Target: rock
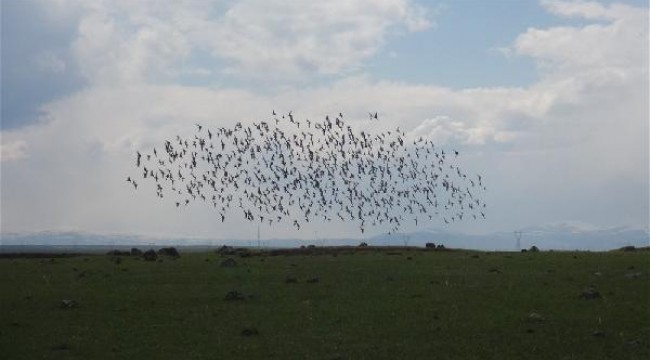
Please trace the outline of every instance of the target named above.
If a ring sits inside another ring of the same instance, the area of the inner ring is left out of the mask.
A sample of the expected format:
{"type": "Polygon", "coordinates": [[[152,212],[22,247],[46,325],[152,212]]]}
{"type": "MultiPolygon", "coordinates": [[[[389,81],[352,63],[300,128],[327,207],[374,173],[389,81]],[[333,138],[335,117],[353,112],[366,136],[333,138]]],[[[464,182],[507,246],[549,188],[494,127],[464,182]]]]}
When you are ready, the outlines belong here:
{"type": "Polygon", "coordinates": [[[232,268],[237,266],[237,262],[232,258],[229,258],[221,262],[220,266],[226,268],[232,268]]]}
{"type": "Polygon", "coordinates": [[[637,339],[632,339],[634,340],[627,341],[626,344],[627,346],[631,347],[635,347],[641,345],[641,340],[637,339]]]}
{"type": "Polygon", "coordinates": [[[65,343],[60,343],[51,347],[51,350],[59,351],[70,350],[71,348],[69,344],[65,343]]]}
{"type": "Polygon", "coordinates": [[[128,256],[132,254],[128,251],[112,250],[106,253],[108,254],[105,255],[112,256],[128,256]]]}
{"type": "Polygon", "coordinates": [[[163,255],[168,256],[174,258],[178,258],[181,256],[175,247],[165,247],[160,249],[159,248],[158,255],[163,255]]]}
{"type": "Polygon", "coordinates": [[[593,287],[590,287],[581,293],[579,297],[585,299],[599,299],[601,296],[599,292],[593,287]]]}
{"type": "Polygon", "coordinates": [[[245,300],[245,298],[242,294],[237,291],[231,291],[227,293],[224,299],[226,301],[241,301],[245,300]]]}
{"type": "Polygon", "coordinates": [[[150,249],[142,254],[142,257],[147,261],[156,261],[158,256],[157,256],[156,252],[152,249],[150,249]]]}
{"type": "Polygon", "coordinates": [[[259,333],[257,329],[253,328],[246,328],[242,330],[241,335],[247,337],[258,335],[259,335],[259,333]]]}
{"type": "Polygon", "coordinates": [[[635,279],[641,276],[642,274],[642,272],[635,272],[633,273],[629,273],[625,274],[625,277],[629,279],[635,279]]]}
{"type": "Polygon", "coordinates": [[[61,302],[61,308],[68,309],[70,309],[77,308],[79,305],[77,301],[69,299],[63,299],[61,302]]]}
{"type": "Polygon", "coordinates": [[[545,319],[542,315],[538,313],[533,312],[529,314],[526,319],[528,322],[535,323],[541,323],[545,321],[545,319]]]}
{"type": "Polygon", "coordinates": [[[219,254],[224,255],[234,255],[234,251],[232,247],[224,245],[215,251],[219,254]]]}
{"type": "Polygon", "coordinates": [[[592,333],[592,336],[597,337],[604,337],[606,336],[605,332],[598,330],[597,330],[592,333]]]}

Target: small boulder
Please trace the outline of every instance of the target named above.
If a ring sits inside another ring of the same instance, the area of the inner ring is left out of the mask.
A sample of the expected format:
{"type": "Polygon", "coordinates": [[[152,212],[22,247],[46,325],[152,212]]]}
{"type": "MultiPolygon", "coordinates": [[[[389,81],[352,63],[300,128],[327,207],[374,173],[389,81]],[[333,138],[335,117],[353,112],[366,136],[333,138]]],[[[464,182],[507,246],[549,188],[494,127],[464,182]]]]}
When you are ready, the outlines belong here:
{"type": "Polygon", "coordinates": [[[534,323],[541,323],[545,321],[545,319],[542,315],[538,313],[532,312],[526,317],[527,322],[534,323]]]}
{"type": "Polygon", "coordinates": [[[245,298],[242,294],[237,291],[231,291],[227,293],[224,299],[226,301],[241,301],[245,300],[245,298]]]}
{"type": "Polygon", "coordinates": [[[61,308],[66,309],[71,309],[79,307],[79,305],[77,301],[69,299],[63,299],[60,304],[61,308]]]}
{"type": "Polygon", "coordinates": [[[156,261],[158,257],[156,252],[152,249],[150,249],[143,253],[142,256],[146,261],[156,261]]]}
{"type": "Polygon", "coordinates": [[[238,265],[236,261],[232,258],[229,258],[221,262],[220,266],[226,268],[232,268],[237,266],[238,265]]]}
{"type": "Polygon", "coordinates": [[[234,254],[234,250],[232,247],[225,245],[223,245],[216,250],[216,253],[223,255],[232,255],[234,254]]]}
{"type": "Polygon", "coordinates": [[[178,258],[181,256],[175,247],[163,247],[165,248],[161,248],[158,252],[159,255],[163,255],[168,256],[174,258],[178,258]]]}
{"type": "Polygon", "coordinates": [[[642,274],[642,272],[635,272],[633,273],[629,273],[625,274],[625,277],[629,279],[635,279],[641,276],[642,274]]]}
{"type": "Polygon", "coordinates": [[[127,251],[113,250],[110,251],[106,253],[108,254],[105,255],[112,256],[126,256],[131,255],[131,253],[127,251]]]}
{"type": "Polygon", "coordinates": [[[599,292],[593,287],[591,287],[587,289],[580,294],[579,297],[585,299],[599,299],[601,296],[599,292]]]}
{"type": "Polygon", "coordinates": [[[253,328],[246,328],[242,330],[241,335],[247,337],[258,335],[259,335],[259,331],[257,329],[253,328]]]}

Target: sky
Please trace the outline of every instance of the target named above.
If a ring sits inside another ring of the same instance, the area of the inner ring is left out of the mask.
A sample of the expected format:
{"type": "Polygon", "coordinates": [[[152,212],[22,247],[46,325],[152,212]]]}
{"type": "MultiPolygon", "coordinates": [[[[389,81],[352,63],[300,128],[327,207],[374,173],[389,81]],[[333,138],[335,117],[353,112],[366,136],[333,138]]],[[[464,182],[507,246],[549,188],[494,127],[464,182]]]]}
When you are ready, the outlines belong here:
{"type": "MultiPolygon", "coordinates": [[[[214,1],[96,0],[2,0],[1,45],[2,116],[0,126],[1,232],[65,231],[171,237],[254,238],[257,230],[241,218],[231,217],[223,224],[209,207],[196,203],[180,211],[171,203],[157,198],[154,189],[136,191],[124,180],[135,172],[135,151],[146,151],[177,135],[192,136],[197,122],[213,128],[270,119],[272,109],[305,119],[343,112],[349,124],[360,130],[385,131],[400,127],[412,138],[424,136],[441,147],[461,150],[459,161],[465,171],[482,174],[486,185],[487,219],[446,225],[437,220],[404,231],[443,228],[451,232],[485,233],[552,224],[567,224],[593,229],[621,226],[649,228],[649,14],[647,1],[477,1],[340,0],[321,2],[270,0],[214,1]],[[368,111],[378,111],[381,121],[369,124],[368,111]]],[[[362,237],[356,224],[313,222],[297,231],[289,222],[262,228],[262,237],[362,237]]]]}

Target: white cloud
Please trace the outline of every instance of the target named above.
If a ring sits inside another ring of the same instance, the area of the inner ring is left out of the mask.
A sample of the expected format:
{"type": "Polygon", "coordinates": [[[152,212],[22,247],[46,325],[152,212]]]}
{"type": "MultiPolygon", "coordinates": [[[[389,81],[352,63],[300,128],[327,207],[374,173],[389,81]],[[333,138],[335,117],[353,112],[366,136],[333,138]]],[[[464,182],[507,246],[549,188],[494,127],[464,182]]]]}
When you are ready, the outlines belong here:
{"type": "Polygon", "coordinates": [[[542,29],[532,28],[517,38],[514,45],[515,50],[518,54],[533,57],[551,75],[563,76],[568,75],[572,77],[585,75],[593,71],[595,76],[621,76],[615,72],[620,69],[624,71],[647,72],[648,54],[648,10],[634,8],[622,5],[614,5],[607,7],[597,3],[585,2],[544,1],[546,8],[559,15],[604,20],[609,22],[572,27],[565,26],[542,29]]]}
{"type": "MultiPolygon", "coordinates": [[[[411,32],[424,30],[432,26],[427,9],[408,0],[386,0],[381,2],[365,0],[342,0],[322,2],[298,2],[282,0],[246,0],[229,4],[221,11],[224,6],[216,1],[159,2],[155,1],[101,1],[81,2],[74,0],[60,0],[47,6],[56,8],[59,13],[66,9],[78,16],[79,32],[73,48],[83,74],[94,83],[128,83],[144,81],[169,82],[188,70],[179,69],[188,65],[184,62],[195,51],[204,51],[228,63],[227,67],[213,70],[237,76],[268,79],[281,82],[303,81],[316,76],[336,76],[360,69],[366,60],[375,55],[387,40],[403,30],[411,32]]],[[[58,15],[65,20],[70,16],[58,15]]]]}
{"type": "Polygon", "coordinates": [[[26,141],[22,140],[15,140],[13,141],[7,142],[0,145],[0,162],[6,162],[18,160],[23,159],[27,157],[27,145],[26,141]]]}
{"type": "Polygon", "coordinates": [[[294,79],[300,76],[318,74],[333,75],[358,69],[364,61],[376,53],[395,29],[404,28],[409,31],[421,31],[431,26],[424,8],[403,0],[371,1],[359,0],[355,1],[295,2],[281,0],[269,1],[251,1],[240,1],[229,9],[215,27],[216,32],[212,44],[215,55],[233,60],[234,64],[228,70],[241,75],[289,77],[294,79]]]}
{"type": "Polygon", "coordinates": [[[34,60],[35,64],[38,69],[45,72],[58,73],[64,72],[66,69],[66,64],[58,55],[51,51],[42,51],[34,60]]]}
{"type": "MultiPolygon", "coordinates": [[[[233,219],[227,228],[218,226],[207,209],[195,207],[182,214],[147,192],[133,192],[124,179],[133,172],[134,150],[150,148],[177,134],[191,135],[195,121],[211,126],[229,126],[238,121],[256,121],[267,118],[271,110],[292,111],[300,118],[317,118],[342,111],[353,126],[379,132],[400,126],[413,137],[426,136],[443,146],[464,147],[470,169],[485,174],[492,192],[488,194],[495,218],[489,227],[527,225],[538,218],[559,221],[569,218],[608,225],[620,220],[643,222],[648,210],[639,210],[639,194],[648,184],[648,105],[647,10],[616,6],[598,6],[588,3],[544,2],[545,7],[559,15],[604,20],[596,24],[530,29],[518,37],[512,45],[513,56],[529,56],[544,66],[540,82],[525,88],[485,88],[454,90],[433,85],[416,85],[372,79],[364,76],[346,76],[324,85],[279,88],[273,93],[215,87],[204,88],[173,85],[174,75],[189,71],[182,63],[196,47],[232,60],[230,69],[233,74],[292,76],[351,72],[379,50],[394,29],[421,30],[426,19],[410,2],[387,1],[383,3],[304,3],[294,6],[278,3],[244,1],[232,5],[224,15],[212,23],[200,1],[180,12],[170,3],[151,8],[144,2],[91,3],[83,13],[73,51],[86,76],[92,80],[90,88],[44,106],[49,122],[3,135],[2,160],[15,159],[3,164],[3,186],[30,191],[3,191],[3,225],[12,230],[57,228],[61,223],[85,229],[204,236],[247,236],[245,223],[233,219]],[[366,120],[368,111],[379,111],[380,121],[371,123],[366,120]],[[48,173],[48,181],[42,181],[43,170],[48,173]]],[[[327,235],[340,237],[353,232],[346,224],[327,235]]],[[[273,229],[275,236],[296,236],[289,227],[273,229]]],[[[207,74],[216,70],[208,67],[197,72],[207,74]]]]}

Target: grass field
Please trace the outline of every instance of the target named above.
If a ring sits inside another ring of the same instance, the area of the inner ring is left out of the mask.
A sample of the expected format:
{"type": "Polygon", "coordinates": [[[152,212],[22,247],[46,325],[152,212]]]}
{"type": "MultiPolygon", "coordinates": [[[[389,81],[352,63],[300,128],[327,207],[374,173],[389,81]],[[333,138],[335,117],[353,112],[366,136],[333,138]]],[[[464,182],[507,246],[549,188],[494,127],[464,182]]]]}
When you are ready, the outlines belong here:
{"type": "Polygon", "coordinates": [[[315,254],[267,254],[247,257],[225,256],[214,253],[183,253],[179,259],[153,262],[125,256],[120,262],[109,256],[86,256],[50,259],[0,259],[0,358],[8,359],[364,359],[650,359],[650,251],[597,253],[579,252],[502,253],[369,248],[365,249],[343,249],[315,254]],[[237,262],[237,267],[221,267],[222,261],[231,257],[237,262]]]}

